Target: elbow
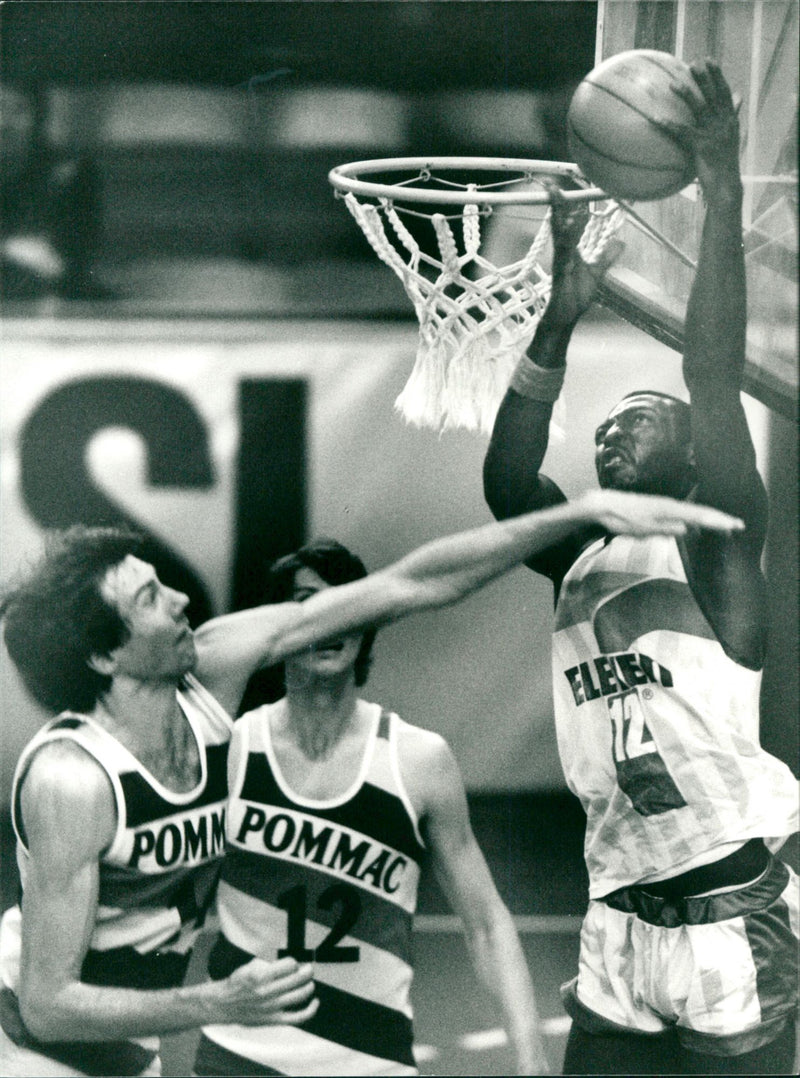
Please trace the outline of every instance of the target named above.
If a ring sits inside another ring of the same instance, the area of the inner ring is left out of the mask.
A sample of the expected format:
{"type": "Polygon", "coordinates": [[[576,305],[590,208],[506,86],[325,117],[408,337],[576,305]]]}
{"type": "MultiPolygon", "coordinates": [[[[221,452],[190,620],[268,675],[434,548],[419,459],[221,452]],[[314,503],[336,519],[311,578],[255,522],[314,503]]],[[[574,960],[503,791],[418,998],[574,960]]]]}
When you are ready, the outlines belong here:
{"type": "Polygon", "coordinates": [[[458,576],[429,581],[419,587],[408,601],[404,609],[404,613],[421,612],[439,609],[454,605],[464,598],[474,590],[474,585],[469,578],[458,576]]]}
{"type": "Polygon", "coordinates": [[[552,481],[538,471],[538,467],[510,458],[508,453],[493,440],[490,444],[483,462],[483,492],[486,503],[496,519],[502,521],[533,511],[561,503],[566,500],[564,495],[552,481]]]}
{"type": "Polygon", "coordinates": [[[80,1039],[81,1031],[79,1026],[70,1022],[60,1013],[51,991],[21,991],[19,997],[20,1014],[26,1030],[38,1041],[45,1043],[80,1039]]]}
{"type": "Polygon", "coordinates": [[[515,933],[502,918],[489,917],[464,926],[465,944],[473,965],[480,978],[489,989],[494,991],[496,984],[496,970],[513,959],[513,941],[515,933]]]}
{"type": "Polygon", "coordinates": [[[374,619],[369,623],[377,626],[390,623],[413,614],[437,609],[455,604],[474,589],[463,573],[455,572],[440,573],[435,570],[423,570],[419,572],[412,570],[402,573],[384,572],[382,581],[385,603],[384,615],[379,619],[374,619]]]}
{"type": "Polygon", "coordinates": [[[448,607],[456,604],[472,593],[481,581],[477,582],[469,578],[442,582],[429,606],[440,608],[448,607]]]}

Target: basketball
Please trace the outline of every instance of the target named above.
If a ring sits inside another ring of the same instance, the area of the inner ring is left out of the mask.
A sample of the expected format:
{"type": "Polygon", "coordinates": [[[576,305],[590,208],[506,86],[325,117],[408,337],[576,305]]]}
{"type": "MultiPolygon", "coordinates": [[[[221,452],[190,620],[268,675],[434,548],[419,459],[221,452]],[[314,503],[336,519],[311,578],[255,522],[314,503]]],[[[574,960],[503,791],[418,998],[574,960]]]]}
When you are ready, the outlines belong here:
{"type": "Polygon", "coordinates": [[[663,123],[693,126],[694,120],[690,106],[671,88],[674,81],[693,86],[689,65],[671,54],[653,50],[630,50],[611,57],[593,69],[581,82],[573,95],[567,117],[568,141],[572,157],[587,179],[613,197],[631,200],[658,200],[676,193],[694,179],[694,162],[674,137],[657,125],[663,123]]]}

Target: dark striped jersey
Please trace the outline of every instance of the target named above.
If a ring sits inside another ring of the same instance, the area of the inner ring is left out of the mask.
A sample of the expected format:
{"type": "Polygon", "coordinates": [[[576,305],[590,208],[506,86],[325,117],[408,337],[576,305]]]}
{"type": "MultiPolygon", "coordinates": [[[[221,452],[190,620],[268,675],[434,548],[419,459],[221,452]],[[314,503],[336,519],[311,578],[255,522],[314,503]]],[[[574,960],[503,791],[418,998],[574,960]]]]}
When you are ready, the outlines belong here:
{"type": "Polygon", "coordinates": [[[411,931],[424,848],[416,815],[401,778],[398,756],[398,731],[405,723],[370,703],[373,723],[356,780],[348,791],[328,801],[311,800],[293,792],[281,772],[270,737],[271,704],[244,715],[236,724],[229,766],[231,796],[227,826],[227,849],[217,904],[222,933],[211,953],[209,967],[212,977],[223,977],[254,955],[270,961],[287,955],[313,963],[319,1009],[304,1026],[214,1026],[204,1029],[205,1037],[229,1054],[231,1068],[237,1058],[290,1075],[414,1074],[410,990],[412,980],[411,931]]]}
{"type": "Polygon", "coordinates": [[[676,540],[671,537],[638,538],[619,536],[589,546],[566,575],[557,605],[553,647],[554,698],[559,749],[567,783],[587,809],[585,852],[592,898],[599,898],[622,887],[675,875],[722,856],[750,838],[775,839],[775,848],[798,828],[798,790],[790,769],[759,745],[759,690],[761,674],[736,662],[723,648],[689,587],[676,540]]]}
{"type": "MultiPolygon", "coordinates": [[[[201,773],[197,787],[181,794],[168,790],[114,737],[88,716],[65,712],[47,723],[24,748],[15,772],[12,794],[12,811],[23,894],[29,860],[20,808],[21,785],[35,753],[47,743],[70,740],[91,755],[105,771],[113,790],[117,818],[114,839],[99,865],[99,905],[80,979],[95,985],[149,989],[172,987],[182,982],[192,947],[212,899],[223,853],[227,790],[227,754],[233,724],[231,718],[195,678],[187,674],[177,691],[177,698],[197,742],[201,773]]],[[[0,936],[3,984],[16,993],[19,975],[20,906],[5,913],[0,936]]]]}

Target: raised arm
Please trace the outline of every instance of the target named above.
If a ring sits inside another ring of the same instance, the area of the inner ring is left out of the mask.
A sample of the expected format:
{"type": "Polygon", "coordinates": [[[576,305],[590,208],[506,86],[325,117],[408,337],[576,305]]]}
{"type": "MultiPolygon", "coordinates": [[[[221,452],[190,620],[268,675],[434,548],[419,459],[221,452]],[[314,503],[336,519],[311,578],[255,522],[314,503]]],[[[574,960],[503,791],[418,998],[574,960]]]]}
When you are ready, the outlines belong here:
{"type": "MultiPolygon", "coordinates": [[[[590,267],[581,259],[577,247],[589,214],[584,204],[566,203],[554,188],[551,219],[553,242],[552,284],[550,298],[525,357],[520,360],[498,412],[484,464],[484,493],[488,504],[496,518],[503,519],[565,501],[565,496],[557,485],[539,471],[547,449],[553,406],[560,393],[566,369],[566,354],[575,325],[594,300],[600,279],[619,248],[619,244],[609,245],[603,258],[590,267]]],[[[575,532],[558,547],[528,561],[529,567],[559,582],[588,536],[575,532]]]]}
{"type": "Polygon", "coordinates": [[[419,813],[422,833],[430,852],[432,865],[446,898],[463,923],[468,951],[478,978],[498,1008],[515,1054],[517,1074],[541,1075],[550,1073],[542,1041],[533,986],[519,938],[511,916],[500,896],[472,831],[463,783],[458,766],[446,742],[436,734],[412,728],[402,732],[400,743],[401,770],[412,800],[419,813]]]}
{"type": "Polygon", "coordinates": [[[739,124],[731,92],[718,66],[709,61],[691,69],[703,97],[700,102],[695,95],[683,92],[695,111],[695,126],[684,134],[692,147],[706,207],[697,269],[687,308],[683,373],[690,396],[693,443],[698,476],[698,500],[741,516],[746,521],[752,541],[756,532],[762,541],[767,517],[763,486],[757,472],[752,441],[740,396],[746,344],[746,285],[742,230],[742,183],[739,170],[739,124]]]}
{"type": "Polygon", "coordinates": [[[739,516],[748,525],[744,533],[724,540],[706,534],[689,537],[686,544],[691,582],[723,644],[748,666],[761,666],[766,632],[765,594],[760,562],[767,527],[767,497],[756,467],[755,451],[741,399],[741,383],[745,357],[746,287],[742,232],[742,183],[739,170],[739,126],[732,94],[717,64],[709,61],[691,68],[700,95],[684,88],[681,93],[694,110],[695,126],[678,134],[693,153],[706,208],[697,269],[687,309],[683,371],[690,398],[693,448],[697,475],[696,500],[739,516]]]}
{"type": "Polygon", "coordinates": [[[230,712],[235,713],[248,679],[256,668],[273,664],[320,641],[396,620],[418,611],[451,605],[547,547],[562,541],[576,529],[592,527],[633,534],[685,534],[688,525],[730,530],[739,526],[732,518],[701,507],[669,499],[597,490],[575,501],[432,541],[392,565],[354,583],[326,589],[302,603],[285,603],[237,612],[210,621],[197,630],[198,676],[230,712]]]}
{"type": "Polygon", "coordinates": [[[98,908],[99,859],[114,837],[116,815],[113,794],[106,775],[80,748],[57,743],[38,750],[22,786],[22,813],[30,856],[23,895],[21,972],[18,993],[22,1018],[31,1034],[40,1041],[109,1041],[195,1028],[205,1022],[225,1021],[249,1024],[303,1020],[313,1013],[317,1002],[307,1005],[312,989],[309,967],[300,967],[291,959],[269,964],[256,959],[225,981],[203,985],[154,990],[101,987],[81,982],[81,969],[88,947],[98,908]],[[302,1012],[285,1012],[283,1008],[305,1003],[302,1012]]]}

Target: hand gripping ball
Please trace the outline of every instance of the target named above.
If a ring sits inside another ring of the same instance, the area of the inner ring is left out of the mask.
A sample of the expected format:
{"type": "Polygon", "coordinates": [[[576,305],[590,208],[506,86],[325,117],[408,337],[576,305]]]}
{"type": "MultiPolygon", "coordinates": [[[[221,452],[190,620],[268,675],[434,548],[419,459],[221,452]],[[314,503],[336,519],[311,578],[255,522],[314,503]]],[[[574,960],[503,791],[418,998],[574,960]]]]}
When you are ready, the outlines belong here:
{"type": "Polygon", "coordinates": [[[568,141],[572,158],[589,181],[612,197],[628,200],[657,200],[676,193],[695,178],[694,160],[671,134],[659,127],[661,123],[694,126],[692,108],[671,88],[674,82],[695,87],[688,64],[670,54],[653,50],[631,50],[611,57],[593,69],[581,82],[573,95],[567,118],[568,141]]]}

